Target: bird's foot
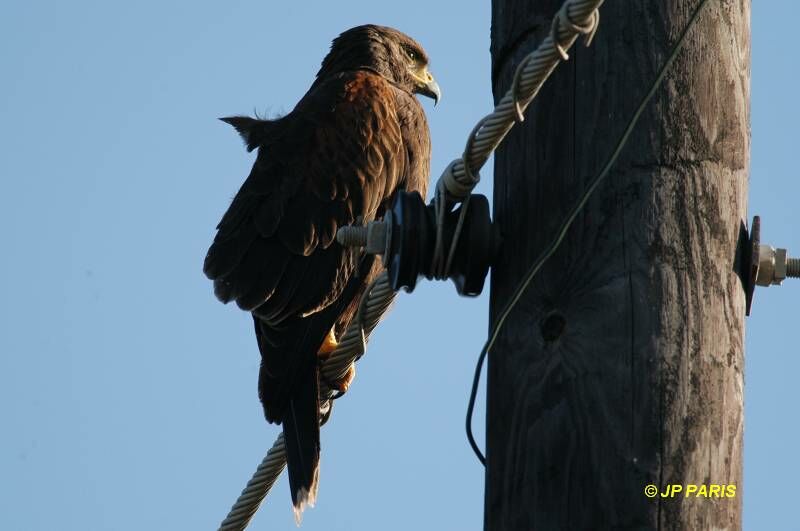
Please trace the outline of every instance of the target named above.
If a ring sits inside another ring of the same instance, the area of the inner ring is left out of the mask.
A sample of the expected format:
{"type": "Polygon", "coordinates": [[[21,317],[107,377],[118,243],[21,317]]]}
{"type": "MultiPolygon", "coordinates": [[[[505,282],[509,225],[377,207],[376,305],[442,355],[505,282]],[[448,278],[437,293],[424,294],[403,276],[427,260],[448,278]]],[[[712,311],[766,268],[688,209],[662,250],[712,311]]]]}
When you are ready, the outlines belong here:
{"type": "MultiPolygon", "coordinates": [[[[348,389],[355,377],[355,365],[351,364],[343,376],[339,379],[335,381],[325,381],[330,388],[341,393],[345,393],[348,389]]],[[[336,349],[338,345],[335,335],[332,329],[325,338],[317,353],[319,361],[321,362],[327,359],[336,349]]]]}
{"type": "Polygon", "coordinates": [[[347,392],[355,377],[355,367],[352,363],[341,378],[335,380],[329,379],[322,375],[321,376],[329,389],[338,393],[338,395],[333,398],[337,398],[347,392]]]}
{"type": "Polygon", "coordinates": [[[319,358],[323,360],[328,358],[336,349],[338,345],[333,329],[331,329],[328,334],[323,341],[319,349],[317,354],[319,358]]]}
{"type": "Polygon", "coordinates": [[[347,392],[355,377],[355,364],[351,364],[348,368],[346,372],[343,377],[336,382],[334,382],[334,389],[342,393],[347,392]]]}

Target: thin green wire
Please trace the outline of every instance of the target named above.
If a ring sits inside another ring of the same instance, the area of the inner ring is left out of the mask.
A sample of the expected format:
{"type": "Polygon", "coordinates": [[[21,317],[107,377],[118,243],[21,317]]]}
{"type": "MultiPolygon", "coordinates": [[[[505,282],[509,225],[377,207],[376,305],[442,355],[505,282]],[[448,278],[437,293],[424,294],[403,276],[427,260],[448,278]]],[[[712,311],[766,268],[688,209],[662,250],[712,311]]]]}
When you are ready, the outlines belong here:
{"type": "Polygon", "coordinates": [[[472,429],[472,418],[483,364],[488,353],[494,345],[507,318],[515,306],[545,262],[553,255],[562,242],[572,224],[600,183],[607,176],[622,150],[645,108],[662,82],[668,70],[682,48],[689,31],[693,26],[708,0],[701,0],[667,60],[662,67],[648,92],[641,102],[608,160],[601,171],[593,180],[558,231],[557,236],[533,264],[522,281],[517,287],[512,298],[504,308],[480,354],[477,363],[467,410],[466,425],[467,437],[472,448],[481,463],[485,466],[485,458],[475,441],[472,429]]]}

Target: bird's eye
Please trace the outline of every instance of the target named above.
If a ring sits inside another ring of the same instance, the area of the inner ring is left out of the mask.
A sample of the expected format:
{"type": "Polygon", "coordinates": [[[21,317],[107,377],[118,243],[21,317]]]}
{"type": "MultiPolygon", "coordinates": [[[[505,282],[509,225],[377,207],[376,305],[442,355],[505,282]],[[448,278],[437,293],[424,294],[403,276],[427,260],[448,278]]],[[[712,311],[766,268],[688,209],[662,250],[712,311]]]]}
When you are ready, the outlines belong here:
{"type": "Polygon", "coordinates": [[[413,61],[417,60],[417,56],[415,52],[407,49],[406,52],[408,57],[413,61]]]}

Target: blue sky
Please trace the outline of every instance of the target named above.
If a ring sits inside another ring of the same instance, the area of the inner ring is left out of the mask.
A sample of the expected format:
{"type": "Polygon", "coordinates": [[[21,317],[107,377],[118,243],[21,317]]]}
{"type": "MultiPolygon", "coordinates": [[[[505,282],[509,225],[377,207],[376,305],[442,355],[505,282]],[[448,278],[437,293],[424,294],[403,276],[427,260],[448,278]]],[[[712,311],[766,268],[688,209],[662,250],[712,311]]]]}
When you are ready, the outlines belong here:
{"type": "MultiPolygon", "coordinates": [[[[270,114],[288,112],[307,88],[334,35],[349,27],[370,21],[400,28],[424,43],[445,97],[436,110],[426,101],[434,147],[433,175],[459,154],[472,124],[490,109],[489,2],[366,2],[80,2],[8,1],[0,11],[0,154],[2,253],[0,264],[0,530],[115,530],[216,528],[278,431],[263,422],[256,392],[258,357],[249,316],[217,303],[200,267],[216,223],[253,162],[232,130],[215,117],[255,111],[270,114]]],[[[487,297],[460,300],[450,284],[422,283],[412,296],[401,295],[392,316],[376,331],[353,388],[324,429],[320,495],[317,507],[305,513],[304,530],[481,529],[484,472],[465,443],[463,417],[475,358],[486,333],[487,297]]],[[[757,292],[754,314],[747,322],[745,456],[744,515],[747,528],[785,528],[794,523],[794,480],[798,475],[795,379],[800,370],[795,326],[800,282],[757,292]]],[[[793,21],[800,17],[800,3],[774,0],[753,5],[752,149],[750,215],[762,214],[765,240],[800,254],[795,203],[800,194],[795,161],[799,114],[794,96],[799,78],[784,56],[793,57],[793,21]]],[[[288,489],[283,478],[254,520],[253,529],[293,529],[288,489]]],[[[478,191],[491,194],[491,172],[487,170],[478,191]]]]}

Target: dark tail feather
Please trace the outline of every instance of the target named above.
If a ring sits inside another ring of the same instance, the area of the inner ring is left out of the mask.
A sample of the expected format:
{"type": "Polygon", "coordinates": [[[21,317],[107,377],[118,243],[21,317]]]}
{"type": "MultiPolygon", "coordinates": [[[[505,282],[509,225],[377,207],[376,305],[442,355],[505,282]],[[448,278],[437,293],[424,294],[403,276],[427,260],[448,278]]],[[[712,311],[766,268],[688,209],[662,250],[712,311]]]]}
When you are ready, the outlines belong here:
{"type": "Polygon", "coordinates": [[[282,423],[287,454],[287,463],[291,493],[296,521],[299,525],[305,505],[313,506],[316,500],[318,484],[320,449],[319,404],[319,372],[315,364],[312,369],[305,372],[289,403],[282,423]]]}
{"type": "Polygon", "coordinates": [[[233,126],[240,134],[245,142],[248,151],[252,151],[261,145],[268,136],[271,131],[273,122],[266,120],[255,119],[243,116],[222,117],[220,120],[233,126]]]}

